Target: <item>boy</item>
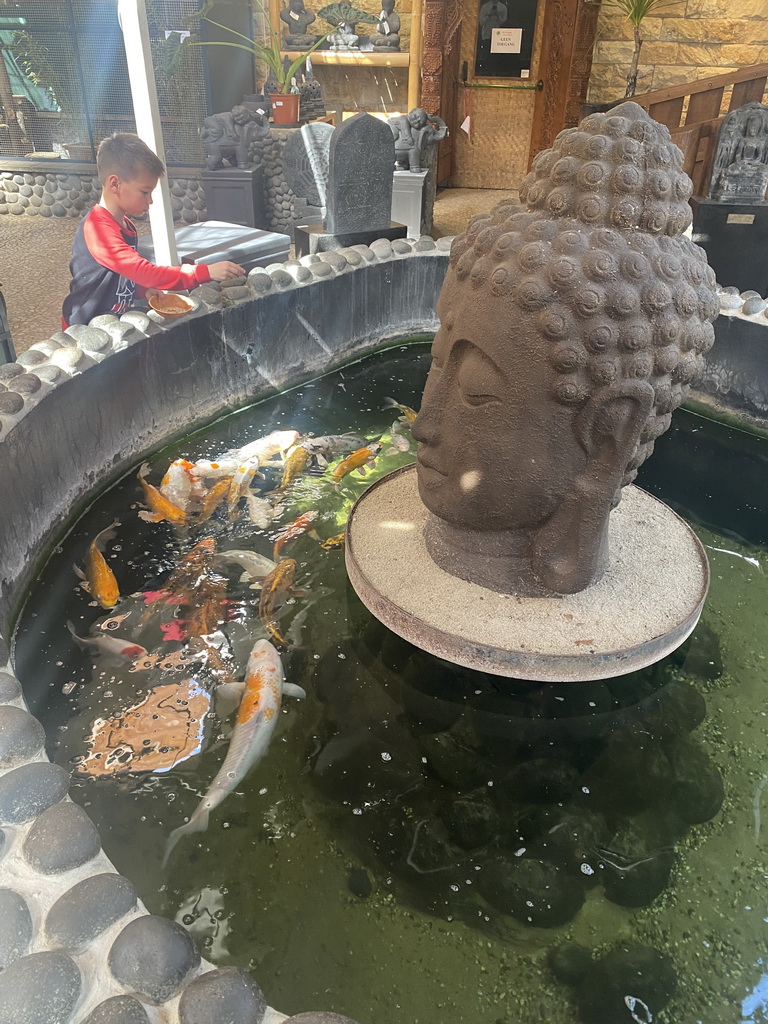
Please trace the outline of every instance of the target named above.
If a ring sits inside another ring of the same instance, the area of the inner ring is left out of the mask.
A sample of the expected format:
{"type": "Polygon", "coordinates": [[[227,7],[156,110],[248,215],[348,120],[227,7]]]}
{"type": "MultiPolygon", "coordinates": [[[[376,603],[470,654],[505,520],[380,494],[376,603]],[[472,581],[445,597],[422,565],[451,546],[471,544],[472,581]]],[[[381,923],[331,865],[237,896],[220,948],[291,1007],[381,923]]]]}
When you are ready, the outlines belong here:
{"type": "Polygon", "coordinates": [[[221,282],[243,276],[245,271],[233,262],[223,261],[212,264],[187,264],[175,267],[158,267],[140,256],[137,250],[138,238],[136,229],[130,218],[146,214],[152,202],[152,192],[166,169],[161,161],[138,136],[127,133],[117,133],[101,142],[97,154],[97,168],[102,188],[101,200],[80,223],[72,247],[70,295],[64,301],[62,315],[64,326],[89,323],[96,315],[112,313],[118,316],[132,305],[134,296],[149,298],[160,290],[190,289],[210,280],[221,282]]]}

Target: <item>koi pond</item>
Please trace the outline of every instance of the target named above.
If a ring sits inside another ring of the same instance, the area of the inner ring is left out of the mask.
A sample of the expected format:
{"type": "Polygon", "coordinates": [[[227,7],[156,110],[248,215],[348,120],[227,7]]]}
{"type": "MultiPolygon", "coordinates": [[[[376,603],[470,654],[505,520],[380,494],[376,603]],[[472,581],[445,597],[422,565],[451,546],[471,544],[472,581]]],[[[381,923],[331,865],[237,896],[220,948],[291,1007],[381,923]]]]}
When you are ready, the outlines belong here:
{"type": "Polygon", "coordinates": [[[428,347],[404,344],[241,411],[155,455],[95,500],[56,548],[29,595],[15,633],[15,663],[31,709],[47,729],[49,757],[73,771],[72,797],[89,810],[115,867],[132,879],[149,910],[185,924],[211,962],[251,969],[271,1004],[290,1014],[319,1004],[368,1024],[460,1024],[674,1022],[710,1024],[768,1020],[768,583],[766,579],[768,440],[680,411],[638,481],[689,519],[708,551],[713,582],[700,624],[683,649],[642,673],[586,684],[541,684],[474,673],[422,653],[383,628],[362,606],[347,583],[341,534],[353,501],[372,480],[414,459],[408,407],[417,406],[429,364],[428,347]],[[167,840],[194,812],[228,754],[238,693],[252,647],[266,639],[279,651],[287,684],[268,751],[211,813],[207,829],[167,840]],[[120,599],[102,586],[114,573],[120,599]],[[91,593],[84,589],[73,565],[90,577],[91,593]],[[276,431],[277,442],[254,445],[276,431]]]}

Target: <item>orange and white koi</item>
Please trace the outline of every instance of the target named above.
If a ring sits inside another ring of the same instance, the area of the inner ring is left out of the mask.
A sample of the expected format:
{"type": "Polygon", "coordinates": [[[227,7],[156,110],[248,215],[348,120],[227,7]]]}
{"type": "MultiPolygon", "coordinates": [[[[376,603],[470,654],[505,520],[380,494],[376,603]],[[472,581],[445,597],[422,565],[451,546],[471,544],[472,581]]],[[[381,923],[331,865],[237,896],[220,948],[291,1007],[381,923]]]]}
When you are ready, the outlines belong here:
{"type": "Polygon", "coordinates": [[[346,476],[355,470],[359,470],[363,475],[366,471],[366,466],[372,468],[375,464],[376,458],[381,451],[382,447],[379,443],[372,443],[354,452],[342,461],[334,470],[332,476],[333,481],[337,484],[346,476]]]}
{"type": "Polygon", "coordinates": [[[286,431],[274,431],[267,435],[251,442],[240,448],[237,453],[240,460],[244,461],[256,458],[261,465],[276,455],[282,455],[297,444],[299,433],[293,429],[286,431]]]}
{"type": "Polygon", "coordinates": [[[390,398],[384,398],[384,409],[393,408],[398,409],[402,414],[402,416],[406,422],[411,423],[415,421],[417,414],[415,410],[408,406],[397,402],[390,398]]]}
{"type": "Polygon", "coordinates": [[[171,501],[155,487],[147,482],[145,478],[149,471],[148,463],[144,463],[137,474],[143,490],[145,502],[151,511],[143,510],[138,513],[140,518],[148,522],[155,522],[166,521],[178,525],[185,525],[187,521],[187,512],[171,501]]]}
{"type": "Polygon", "coordinates": [[[319,515],[317,511],[312,510],[304,513],[273,536],[274,543],[273,550],[273,559],[277,561],[281,552],[286,544],[307,532],[314,536],[312,525],[319,515]]]}
{"type": "Polygon", "coordinates": [[[159,489],[163,496],[184,511],[189,511],[190,505],[199,500],[203,495],[205,490],[194,463],[180,457],[170,464],[161,482],[159,489]]]}
{"type": "Polygon", "coordinates": [[[148,653],[146,649],[140,645],[113,635],[106,635],[87,637],[82,637],[77,634],[71,621],[67,621],[66,625],[76,643],[83,648],[88,648],[99,654],[132,661],[138,658],[146,657],[148,653]]]}
{"type": "Polygon", "coordinates": [[[271,637],[281,644],[285,644],[285,640],[279,631],[274,621],[278,611],[289,595],[294,582],[298,562],[292,559],[286,559],[278,563],[276,567],[263,581],[259,605],[259,615],[263,625],[271,637]]]}
{"type": "Polygon", "coordinates": [[[108,541],[115,537],[115,528],[121,525],[116,519],[112,524],[96,535],[89,545],[86,554],[84,571],[77,566],[72,567],[83,582],[81,586],[92,595],[98,604],[105,609],[113,608],[118,602],[120,598],[119,588],[115,575],[105,560],[102,550],[108,541]]]}
{"type": "MultiPolygon", "coordinates": [[[[279,653],[268,640],[260,640],[254,645],[247,664],[240,702],[234,728],[225,760],[200,803],[186,824],[174,830],[168,838],[163,863],[166,863],[174,847],[183,836],[205,830],[208,825],[210,812],[220,805],[251,769],[266,754],[280,711],[283,693],[303,699],[306,695],[300,687],[286,682],[279,653]]],[[[230,688],[238,684],[227,684],[230,688]]]]}
{"type": "Polygon", "coordinates": [[[240,463],[232,477],[227,494],[227,501],[230,511],[230,516],[234,514],[238,502],[248,491],[252,481],[259,468],[259,458],[251,458],[240,463]]]}

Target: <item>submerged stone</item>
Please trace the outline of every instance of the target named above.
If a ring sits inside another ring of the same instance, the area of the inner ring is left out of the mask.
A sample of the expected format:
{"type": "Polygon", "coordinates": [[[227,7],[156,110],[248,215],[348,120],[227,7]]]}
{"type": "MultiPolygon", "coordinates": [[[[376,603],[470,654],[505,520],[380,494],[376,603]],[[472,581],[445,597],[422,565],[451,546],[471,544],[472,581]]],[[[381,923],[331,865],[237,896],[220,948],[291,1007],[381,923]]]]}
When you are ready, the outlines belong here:
{"type": "Polygon", "coordinates": [[[513,768],[506,777],[505,785],[522,800],[534,803],[561,803],[569,799],[578,780],[578,773],[575,768],[565,761],[555,759],[537,758],[520,764],[513,768]]]}
{"type": "Polygon", "coordinates": [[[0,971],[26,954],[32,938],[33,930],[31,915],[25,900],[18,894],[10,889],[0,889],[0,920],[3,924],[0,928],[0,971]]]}
{"type": "Polygon", "coordinates": [[[463,797],[458,798],[450,803],[444,813],[444,820],[452,840],[464,849],[472,849],[488,844],[498,833],[499,828],[498,813],[489,797],[487,786],[463,797]]]}
{"type": "Polygon", "coordinates": [[[79,882],[62,895],[51,907],[46,920],[45,928],[48,941],[53,948],[61,948],[77,953],[88,947],[94,939],[137,905],[137,893],[131,882],[119,874],[108,872],[89,877],[79,882]]]}
{"type": "MultiPolygon", "coordinates": [[[[0,703],[5,703],[19,698],[22,692],[20,684],[15,677],[5,672],[0,671],[0,703]]],[[[0,659],[2,659],[2,651],[0,651],[0,659]]]]}
{"type": "Polygon", "coordinates": [[[26,956],[14,962],[0,973],[0,1024],[63,1024],[68,1021],[80,995],[82,982],[80,972],[73,960],[63,954],[51,952],[41,952],[26,956]]]}
{"type": "Polygon", "coordinates": [[[81,1024],[150,1024],[149,1018],[146,1011],[140,1002],[131,996],[115,996],[104,1001],[94,1008],[81,1024]]]}
{"type": "Polygon", "coordinates": [[[670,754],[674,773],[673,806],[680,818],[688,824],[698,824],[709,820],[717,814],[721,807],[724,799],[724,784],[719,770],[712,762],[704,750],[694,743],[687,741],[677,745],[670,754]]]}
{"type": "Polygon", "coordinates": [[[481,893],[490,904],[526,924],[537,927],[553,927],[564,924],[573,918],[581,907],[584,897],[583,889],[573,878],[553,864],[527,858],[499,856],[486,863],[478,874],[477,885],[481,893]]]}
{"type": "Polygon", "coordinates": [[[373,885],[367,871],[364,868],[358,867],[350,870],[347,877],[347,884],[350,892],[357,897],[361,899],[369,898],[373,891],[373,885]]]}
{"type": "Polygon", "coordinates": [[[232,967],[207,972],[189,983],[182,994],[178,1008],[180,1024],[212,1024],[218,1022],[229,1024],[261,1024],[267,1007],[266,999],[256,982],[244,971],[232,967]]]}
{"type": "Polygon", "coordinates": [[[556,947],[551,947],[547,956],[548,964],[555,978],[564,984],[575,985],[582,981],[592,964],[592,958],[590,952],[584,947],[572,942],[568,942],[556,947]]]}
{"type": "Polygon", "coordinates": [[[190,936],[182,926],[164,918],[152,915],[146,915],[129,922],[116,938],[108,955],[109,968],[116,980],[145,1001],[155,1005],[165,1002],[177,993],[189,975],[200,964],[200,956],[190,936]]]}
{"type": "Polygon", "coordinates": [[[23,856],[33,868],[45,874],[55,874],[81,865],[94,858],[101,848],[97,829],[84,810],[77,804],[67,801],[52,806],[41,814],[28,833],[23,846],[23,856]]]}
{"type": "Polygon", "coordinates": [[[667,1005],[676,988],[676,974],[671,961],[653,948],[639,944],[627,943],[606,955],[589,969],[579,987],[577,995],[579,1011],[584,1024],[615,1024],[632,1019],[644,1021],[656,1020],[660,1011],[667,1005]]]}
{"type": "Polygon", "coordinates": [[[614,835],[607,847],[601,848],[597,862],[601,868],[601,880],[604,886],[606,897],[612,902],[625,907],[638,907],[647,906],[663,892],[667,885],[674,860],[674,848],[670,845],[658,845],[661,840],[660,833],[651,826],[645,817],[628,820],[614,835]]]}

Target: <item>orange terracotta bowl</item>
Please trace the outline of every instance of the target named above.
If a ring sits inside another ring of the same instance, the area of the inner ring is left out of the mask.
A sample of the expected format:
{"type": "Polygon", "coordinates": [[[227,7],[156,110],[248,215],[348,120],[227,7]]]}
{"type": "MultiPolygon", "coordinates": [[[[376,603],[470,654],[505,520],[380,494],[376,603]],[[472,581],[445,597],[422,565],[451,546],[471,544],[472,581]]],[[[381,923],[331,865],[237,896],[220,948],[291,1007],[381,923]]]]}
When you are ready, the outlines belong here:
{"type": "Polygon", "coordinates": [[[149,305],[158,313],[165,318],[172,319],[183,316],[191,312],[194,308],[194,303],[187,297],[177,293],[168,292],[160,295],[153,295],[149,300],[149,305]]]}

